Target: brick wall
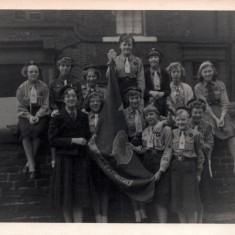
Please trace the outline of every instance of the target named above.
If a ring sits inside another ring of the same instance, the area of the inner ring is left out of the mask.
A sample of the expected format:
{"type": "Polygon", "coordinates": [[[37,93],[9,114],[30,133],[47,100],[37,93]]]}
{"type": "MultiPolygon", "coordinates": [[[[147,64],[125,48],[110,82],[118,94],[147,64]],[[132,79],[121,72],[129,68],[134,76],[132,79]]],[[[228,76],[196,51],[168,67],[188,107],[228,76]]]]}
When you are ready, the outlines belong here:
{"type": "Polygon", "coordinates": [[[0,129],[0,162],[1,160],[0,169],[0,222],[17,222],[26,221],[31,222],[35,221],[39,222],[44,221],[44,222],[52,220],[52,213],[49,201],[49,181],[51,174],[50,160],[48,147],[46,143],[43,143],[37,158],[39,175],[37,179],[33,180],[30,180],[21,172],[26,162],[26,158],[21,143],[19,143],[16,136],[8,129],[0,129]]]}

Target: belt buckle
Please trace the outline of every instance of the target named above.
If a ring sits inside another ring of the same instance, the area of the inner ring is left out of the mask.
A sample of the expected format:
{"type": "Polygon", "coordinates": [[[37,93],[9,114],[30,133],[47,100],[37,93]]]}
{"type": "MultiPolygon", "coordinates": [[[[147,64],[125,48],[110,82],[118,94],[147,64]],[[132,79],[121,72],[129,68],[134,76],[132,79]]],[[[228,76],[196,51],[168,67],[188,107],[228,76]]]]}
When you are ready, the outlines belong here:
{"type": "Polygon", "coordinates": [[[184,161],[185,159],[185,157],[181,156],[179,156],[177,157],[178,161],[184,161]]]}

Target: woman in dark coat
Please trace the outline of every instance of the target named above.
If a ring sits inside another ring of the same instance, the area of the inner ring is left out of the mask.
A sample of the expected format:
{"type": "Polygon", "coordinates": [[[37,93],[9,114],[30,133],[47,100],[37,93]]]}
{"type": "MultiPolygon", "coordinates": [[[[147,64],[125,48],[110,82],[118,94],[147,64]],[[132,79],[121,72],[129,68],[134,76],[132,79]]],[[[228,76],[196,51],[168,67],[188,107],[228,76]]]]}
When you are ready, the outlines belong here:
{"type": "Polygon", "coordinates": [[[49,130],[49,142],[51,146],[56,148],[56,156],[55,169],[53,179],[53,186],[54,206],[63,209],[64,218],[66,222],[82,222],[83,212],[83,208],[89,205],[89,188],[88,183],[87,160],[87,155],[85,147],[87,141],[90,137],[88,118],[87,114],[80,111],[77,107],[78,96],[76,88],[75,88],[68,85],[62,88],[61,92],[65,106],[61,109],[60,113],[61,114],[51,118],[49,130]]]}
{"type": "Polygon", "coordinates": [[[168,111],[166,99],[171,93],[170,82],[169,74],[163,69],[160,66],[163,56],[161,52],[155,48],[152,48],[147,54],[147,59],[149,63],[150,67],[146,70],[145,71],[145,81],[146,87],[144,95],[145,104],[150,103],[148,102],[153,102],[154,104],[158,109],[160,113],[160,115],[166,116],[168,115],[168,111]]]}

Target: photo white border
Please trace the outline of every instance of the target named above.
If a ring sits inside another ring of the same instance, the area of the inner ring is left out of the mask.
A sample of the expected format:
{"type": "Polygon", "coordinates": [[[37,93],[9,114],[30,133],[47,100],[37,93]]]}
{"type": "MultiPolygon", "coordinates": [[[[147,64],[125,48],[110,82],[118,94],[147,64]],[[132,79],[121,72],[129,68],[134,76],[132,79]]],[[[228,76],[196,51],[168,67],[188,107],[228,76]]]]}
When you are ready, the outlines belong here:
{"type": "MultiPolygon", "coordinates": [[[[79,224],[51,223],[0,223],[0,234],[5,235],[77,235],[129,235],[181,235],[206,235],[210,234],[215,235],[235,235],[235,225],[231,224],[199,224],[195,225],[189,224],[94,224],[87,223],[79,224]]],[[[100,0],[68,0],[64,1],[60,0],[1,0],[0,10],[9,9],[42,9],[71,10],[117,10],[121,9],[142,10],[197,10],[201,11],[204,10],[235,11],[235,1],[231,0],[150,0],[100,0]]]]}

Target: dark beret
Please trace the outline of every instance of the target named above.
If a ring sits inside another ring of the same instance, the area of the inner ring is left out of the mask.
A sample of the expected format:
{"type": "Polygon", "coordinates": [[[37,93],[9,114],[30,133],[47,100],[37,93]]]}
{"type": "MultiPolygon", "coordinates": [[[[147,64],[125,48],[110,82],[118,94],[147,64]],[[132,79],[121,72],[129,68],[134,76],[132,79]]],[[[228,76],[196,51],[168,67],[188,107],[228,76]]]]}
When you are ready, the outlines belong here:
{"type": "Polygon", "coordinates": [[[62,97],[63,97],[64,92],[69,88],[71,88],[75,90],[77,97],[78,95],[78,91],[76,86],[73,86],[73,84],[69,84],[71,85],[66,85],[60,89],[60,93],[59,93],[61,98],[62,97]]]}
{"type": "Polygon", "coordinates": [[[187,102],[187,106],[189,109],[193,109],[195,107],[199,107],[203,109],[204,112],[206,109],[206,102],[203,100],[199,98],[195,99],[191,99],[191,100],[187,102]]]}
{"type": "Polygon", "coordinates": [[[162,60],[163,56],[163,55],[159,50],[155,48],[151,48],[148,52],[146,56],[147,58],[147,59],[152,55],[158,55],[161,60],[162,60]]]}
{"type": "Polygon", "coordinates": [[[142,93],[142,89],[139,87],[133,86],[132,86],[128,87],[128,88],[124,90],[124,94],[126,94],[130,91],[136,91],[140,93],[142,93]]]}

